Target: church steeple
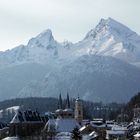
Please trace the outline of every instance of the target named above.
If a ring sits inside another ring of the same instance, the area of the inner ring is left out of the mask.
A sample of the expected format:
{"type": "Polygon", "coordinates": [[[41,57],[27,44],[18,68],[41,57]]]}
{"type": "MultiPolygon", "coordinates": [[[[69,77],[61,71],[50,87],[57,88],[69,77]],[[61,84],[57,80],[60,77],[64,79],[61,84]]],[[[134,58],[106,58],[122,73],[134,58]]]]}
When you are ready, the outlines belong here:
{"type": "Polygon", "coordinates": [[[61,96],[61,92],[59,95],[58,108],[61,109],[63,108],[62,97],[61,96]]]}
{"type": "Polygon", "coordinates": [[[79,123],[80,125],[82,123],[83,117],[83,111],[82,102],[79,97],[79,94],[78,97],[75,102],[75,118],[79,123]]]}
{"type": "Polygon", "coordinates": [[[70,101],[68,92],[67,93],[66,105],[66,108],[70,108],[70,101]]]}

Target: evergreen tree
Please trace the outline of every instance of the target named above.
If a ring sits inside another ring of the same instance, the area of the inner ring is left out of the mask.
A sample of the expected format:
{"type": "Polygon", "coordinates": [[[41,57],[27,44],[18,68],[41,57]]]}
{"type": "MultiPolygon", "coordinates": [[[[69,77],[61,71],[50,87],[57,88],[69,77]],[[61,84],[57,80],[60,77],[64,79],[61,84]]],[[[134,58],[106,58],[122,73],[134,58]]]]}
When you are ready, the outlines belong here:
{"type": "Polygon", "coordinates": [[[72,134],[72,139],[75,140],[81,140],[82,138],[82,137],[80,133],[78,128],[77,127],[73,129],[72,134]]]}

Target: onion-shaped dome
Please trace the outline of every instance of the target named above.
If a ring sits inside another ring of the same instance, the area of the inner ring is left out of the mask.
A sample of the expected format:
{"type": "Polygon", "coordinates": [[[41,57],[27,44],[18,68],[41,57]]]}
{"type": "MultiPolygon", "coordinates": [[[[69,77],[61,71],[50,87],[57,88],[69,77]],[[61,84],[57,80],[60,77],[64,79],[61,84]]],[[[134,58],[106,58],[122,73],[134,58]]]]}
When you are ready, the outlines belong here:
{"type": "Polygon", "coordinates": [[[63,110],[62,109],[58,109],[54,112],[57,114],[59,114],[63,113],[63,110]]]}

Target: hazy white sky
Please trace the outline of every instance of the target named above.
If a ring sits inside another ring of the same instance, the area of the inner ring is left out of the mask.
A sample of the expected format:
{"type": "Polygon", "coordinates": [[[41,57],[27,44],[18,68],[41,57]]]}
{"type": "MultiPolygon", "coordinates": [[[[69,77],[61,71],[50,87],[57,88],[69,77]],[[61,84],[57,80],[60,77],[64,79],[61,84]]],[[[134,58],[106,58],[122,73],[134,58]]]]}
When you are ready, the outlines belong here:
{"type": "Polygon", "coordinates": [[[140,0],[0,0],[0,50],[4,50],[12,48],[21,44],[26,44],[30,38],[35,36],[39,33],[48,28],[50,28],[52,31],[56,40],[61,41],[65,39],[75,42],[81,40],[88,31],[92,28],[94,28],[101,18],[106,18],[111,17],[126,25],[139,34],[140,34],[140,0]]]}

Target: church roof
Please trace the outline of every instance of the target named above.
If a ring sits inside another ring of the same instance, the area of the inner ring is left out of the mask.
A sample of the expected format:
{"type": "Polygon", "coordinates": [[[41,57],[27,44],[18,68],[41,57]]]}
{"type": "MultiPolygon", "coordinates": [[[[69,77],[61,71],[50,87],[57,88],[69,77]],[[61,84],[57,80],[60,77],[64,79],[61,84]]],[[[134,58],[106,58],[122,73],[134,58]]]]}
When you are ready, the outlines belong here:
{"type": "Polygon", "coordinates": [[[62,113],[64,111],[62,109],[58,109],[54,112],[58,113],[62,113]]]}
{"type": "Polygon", "coordinates": [[[56,119],[50,119],[47,123],[45,127],[45,129],[48,129],[47,132],[48,130],[49,132],[49,128],[53,128],[50,126],[54,126],[55,127],[55,131],[58,132],[72,132],[73,129],[77,127],[80,128],[80,126],[76,120],[72,118],[63,118],[65,119],[59,118],[61,119],[58,118],[56,119]]]}
{"type": "Polygon", "coordinates": [[[73,110],[70,108],[66,108],[68,109],[64,109],[64,112],[68,112],[73,113],[73,110]]]}
{"type": "Polygon", "coordinates": [[[57,132],[71,132],[75,127],[79,127],[79,125],[75,119],[56,119],[56,128],[57,132]]]}
{"type": "Polygon", "coordinates": [[[40,114],[36,111],[29,110],[25,111],[24,112],[19,110],[15,115],[10,123],[14,123],[29,122],[41,122],[42,120],[40,114]]]}

